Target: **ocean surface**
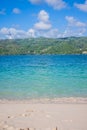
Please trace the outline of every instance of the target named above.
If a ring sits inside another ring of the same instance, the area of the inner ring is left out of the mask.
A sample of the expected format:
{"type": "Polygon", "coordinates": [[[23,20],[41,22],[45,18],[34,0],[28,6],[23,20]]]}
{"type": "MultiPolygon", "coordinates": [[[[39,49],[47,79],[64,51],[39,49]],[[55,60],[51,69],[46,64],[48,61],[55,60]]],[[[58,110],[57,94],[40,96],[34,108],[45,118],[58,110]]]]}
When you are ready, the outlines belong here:
{"type": "Polygon", "coordinates": [[[0,56],[0,99],[30,99],[47,98],[51,98],[72,97],[87,97],[87,55],[19,55],[16,56],[0,56]]]}

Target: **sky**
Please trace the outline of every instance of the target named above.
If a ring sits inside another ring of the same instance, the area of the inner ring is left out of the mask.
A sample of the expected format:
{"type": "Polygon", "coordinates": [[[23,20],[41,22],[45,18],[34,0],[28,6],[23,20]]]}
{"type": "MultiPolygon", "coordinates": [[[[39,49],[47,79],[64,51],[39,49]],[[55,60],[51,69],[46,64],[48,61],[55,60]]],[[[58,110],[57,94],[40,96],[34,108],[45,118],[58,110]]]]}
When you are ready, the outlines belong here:
{"type": "Polygon", "coordinates": [[[55,38],[77,36],[87,36],[87,0],[0,0],[0,39],[7,39],[24,38],[35,37],[33,38],[40,37],[55,38]]]}

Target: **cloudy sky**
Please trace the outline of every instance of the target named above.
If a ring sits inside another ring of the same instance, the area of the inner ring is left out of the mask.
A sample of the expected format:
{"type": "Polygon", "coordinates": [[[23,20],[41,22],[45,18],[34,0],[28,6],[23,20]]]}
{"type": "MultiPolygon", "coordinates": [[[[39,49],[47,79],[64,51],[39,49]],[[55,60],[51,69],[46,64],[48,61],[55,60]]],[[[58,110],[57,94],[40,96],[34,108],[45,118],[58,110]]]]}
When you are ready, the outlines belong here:
{"type": "Polygon", "coordinates": [[[17,38],[39,37],[41,36],[44,37],[50,37],[57,38],[61,37],[78,36],[87,36],[87,0],[0,0],[0,39],[4,39],[6,38],[10,39],[17,38]]]}

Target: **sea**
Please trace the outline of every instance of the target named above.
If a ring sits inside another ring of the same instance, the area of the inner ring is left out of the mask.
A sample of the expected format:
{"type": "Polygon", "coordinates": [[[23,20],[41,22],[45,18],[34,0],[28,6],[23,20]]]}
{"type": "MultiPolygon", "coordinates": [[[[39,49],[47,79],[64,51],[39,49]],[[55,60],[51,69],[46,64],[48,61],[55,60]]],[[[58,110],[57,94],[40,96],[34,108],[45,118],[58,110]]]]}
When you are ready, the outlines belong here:
{"type": "Polygon", "coordinates": [[[10,55],[6,56],[0,56],[0,99],[14,100],[39,99],[45,99],[62,98],[79,97],[86,98],[87,96],[87,55],[18,55],[12,56],[14,55],[10,55]]]}

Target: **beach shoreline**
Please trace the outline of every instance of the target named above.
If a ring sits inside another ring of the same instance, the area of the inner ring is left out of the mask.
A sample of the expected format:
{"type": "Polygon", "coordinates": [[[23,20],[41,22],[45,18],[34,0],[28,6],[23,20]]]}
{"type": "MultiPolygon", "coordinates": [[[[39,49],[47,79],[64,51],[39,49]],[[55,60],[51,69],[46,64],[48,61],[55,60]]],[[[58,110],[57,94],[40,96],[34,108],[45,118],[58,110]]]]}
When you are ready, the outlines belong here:
{"type": "Polygon", "coordinates": [[[10,104],[19,103],[22,104],[20,103],[28,104],[26,103],[33,104],[40,104],[38,103],[43,104],[87,104],[87,97],[63,97],[59,98],[38,98],[34,99],[36,98],[24,99],[0,99],[0,104],[6,104],[7,103],[9,104],[12,103],[10,104]]]}
{"type": "Polygon", "coordinates": [[[87,130],[87,99],[86,97],[83,101],[82,99],[84,98],[79,98],[78,102],[76,102],[75,98],[66,99],[70,101],[64,102],[64,99],[63,97],[62,100],[63,102],[57,102],[60,100],[56,99],[54,99],[58,101],[56,102],[49,102],[49,100],[43,100],[46,102],[42,102],[40,99],[37,103],[34,98],[31,103],[31,101],[23,100],[19,101],[19,100],[12,101],[14,100],[0,100],[0,130],[87,130]],[[73,102],[69,102],[73,100],[73,102]]]}

